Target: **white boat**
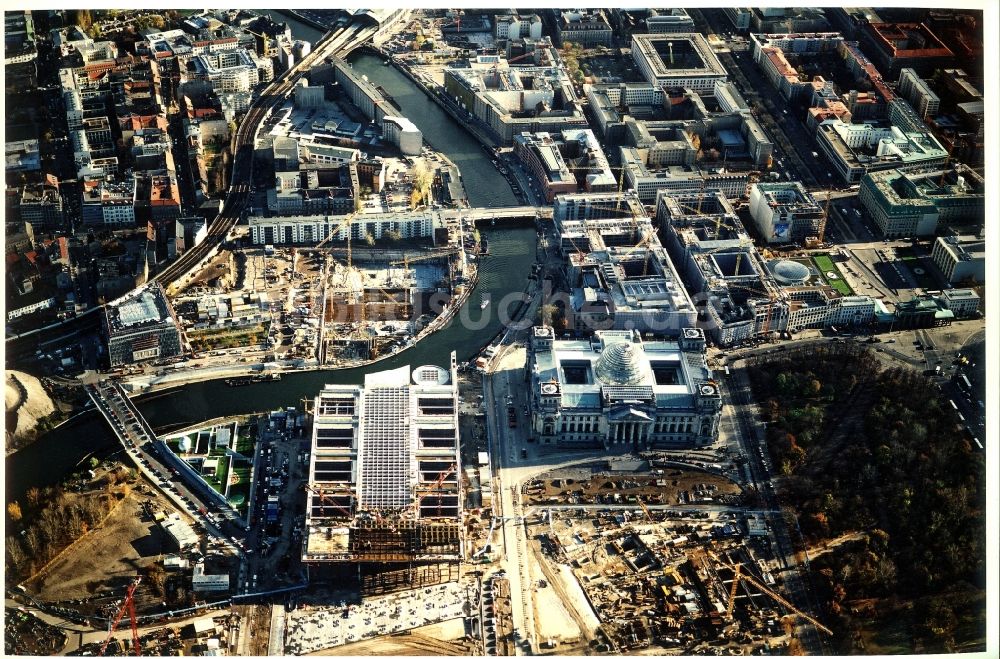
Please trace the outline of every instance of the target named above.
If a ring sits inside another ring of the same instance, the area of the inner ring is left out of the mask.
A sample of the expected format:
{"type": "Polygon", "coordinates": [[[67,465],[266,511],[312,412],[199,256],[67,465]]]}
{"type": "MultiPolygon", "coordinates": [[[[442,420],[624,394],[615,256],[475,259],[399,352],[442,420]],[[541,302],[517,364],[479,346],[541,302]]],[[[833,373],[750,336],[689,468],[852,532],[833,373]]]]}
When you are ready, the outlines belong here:
{"type": "Polygon", "coordinates": [[[490,303],[490,299],[486,299],[481,302],[481,309],[485,309],[490,303]]]}

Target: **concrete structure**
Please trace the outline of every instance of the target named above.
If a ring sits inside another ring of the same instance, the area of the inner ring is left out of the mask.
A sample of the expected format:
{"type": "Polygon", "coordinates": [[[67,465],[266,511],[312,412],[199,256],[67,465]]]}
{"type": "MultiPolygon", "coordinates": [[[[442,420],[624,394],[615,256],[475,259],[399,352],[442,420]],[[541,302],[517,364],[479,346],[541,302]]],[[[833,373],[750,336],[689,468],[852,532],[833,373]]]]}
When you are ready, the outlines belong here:
{"type": "Polygon", "coordinates": [[[932,236],[940,225],[965,226],[982,226],[985,218],[985,180],[969,167],[961,166],[946,172],[932,171],[911,173],[894,170],[872,173],[862,179],[859,190],[859,201],[885,237],[932,236]]]}
{"type": "Polygon", "coordinates": [[[307,498],[302,560],[312,567],[333,562],[416,564],[422,562],[457,561],[462,557],[461,526],[463,495],[459,476],[462,472],[458,440],[458,402],[455,353],[451,354],[451,371],[426,366],[411,373],[409,366],[366,375],[364,385],[326,385],[316,398],[309,466],[309,494],[307,498]]]}
{"type": "Polygon", "coordinates": [[[380,240],[387,231],[398,231],[403,239],[434,238],[434,230],[444,224],[440,212],[429,209],[424,209],[405,213],[369,214],[356,215],[349,223],[345,222],[347,215],[271,217],[252,216],[248,219],[251,241],[255,245],[314,245],[333,233],[332,241],[346,242],[349,226],[353,241],[363,242],[368,234],[380,240]]]}
{"type": "Polygon", "coordinates": [[[199,538],[190,525],[183,521],[178,513],[175,513],[160,521],[160,526],[170,539],[173,545],[180,551],[185,552],[197,546],[199,542],[199,538]]]}
{"type": "Polygon", "coordinates": [[[421,154],[423,142],[422,133],[408,118],[397,116],[386,116],[383,120],[383,136],[385,140],[398,148],[403,155],[411,156],[421,154]]]}
{"type": "Polygon", "coordinates": [[[783,330],[787,324],[787,303],[775,282],[767,265],[744,230],[731,204],[721,192],[662,193],[657,200],[656,217],[666,247],[690,294],[702,302],[699,306],[699,324],[716,345],[726,347],[783,330]]]}
{"type": "Polygon", "coordinates": [[[494,35],[496,39],[516,40],[524,38],[541,39],[543,28],[542,19],[536,14],[522,14],[518,13],[511,14],[494,15],[494,35]]]}
{"type": "Polygon", "coordinates": [[[826,157],[839,177],[844,181],[850,183],[858,182],[865,174],[890,169],[910,169],[936,167],[945,164],[949,154],[931,133],[925,130],[917,131],[903,131],[898,126],[878,127],[869,123],[849,124],[839,120],[827,120],[819,125],[816,138],[819,149],[826,157]]]}
{"type": "Polygon", "coordinates": [[[270,81],[273,77],[273,64],[271,60],[258,58],[253,52],[241,49],[227,51],[193,57],[188,63],[188,74],[192,79],[207,81],[217,93],[224,94],[238,92],[248,92],[259,83],[270,81]]]}
{"type": "MultiPolygon", "coordinates": [[[[192,573],[192,591],[197,592],[224,593],[229,592],[230,588],[230,579],[229,574],[206,574],[204,563],[199,563],[194,566],[192,573]]],[[[212,626],[214,630],[214,623],[212,626]]]]}
{"type": "Polygon", "coordinates": [[[817,237],[822,240],[825,227],[825,214],[822,208],[800,182],[779,182],[777,183],[758,183],[751,186],[749,202],[751,215],[762,239],[768,243],[804,242],[806,238],[817,237]]]}
{"type": "Polygon", "coordinates": [[[751,34],[750,41],[754,60],[771,83],[786,99],[795,100],[812,92],[810,81],[800,78],[795,68],[787,60],[786,53],[802,56],[812,56],[837,50],[844,38],[837,32],[821,33],[759,34],[751,34]]]}
{"type": "Polygon", "coordinates": [[[586,48],[591,48],[599,45],[610,46],[612,42],[612,31],[602,9],[589,9],[585,10],[556,10],[556,33],[559,45],[564,45],[568,43],[579,44],[586,48]]]}
{"type": "Polygon", "coordinates": [[[636,450],[704,446],[715,442],[721,413],[721,398],[705,356],[705,339],[701,329],[687,328],[676,341],[642,341],[637,332],[597,331],[592,340],[555,340],[551,327],[534,327],[529,354],[532,428],[540,443],[571,447],[598,447],[611,448],[624,445],[636,450]]]}
{"type": "Polygon", "coordinates": [[[649,83],[664,89],[679,87],[689,88],[701,94],[710,95],[714,92],[716,80],[726,81],[727,73],[703,35],[699,33],[680,33],[676,34],[633,35],[632,55],[640,71],[649,83]]]}
{"type": "Polygon", "coordinates": [[[568,324],[573,330],[583,332],[597,329],[636,330],[662,335],[676,336],[682,329],[695,326],[697,313],[649,220],[643,218],[597,219],[578,221],[562,220],[557,227],[560,240],[560,247],[565,259],[566,279],[571,290],[566,311],[568,324]]]}
{"type": "Polygon", "coordinates": [[[551,203],[557,194],[577,192],[576,177],[568,168],[556,141],[546,132],[533,134],[525,133],[515,136],[513,153],[533,176],[545,194],[546,202],[551,203]]]}
{"type": "Polygon", "coordinates": [[[936,93],[931,89],[927,82],[920,77],[912,68],[905,68],[901,70],[897,88],[899,94],[908,100],[919,114],[921,118],[926,119],[937,114],[940,107],[940,100],[936,93]]]}
{"type": "Polygon", "coordinates": [[[296,108],[303,109],[313,109],[322,107],[325,103],[325,88],[321,85],[310,86],[304,77],[295,85],[294,96],[294,104],[296,108]]]}
{"type": "Polygon", "coordinates": [[[966,235],[953,235],[955,236],[938,237],[935,242],[932,251],[933,260],[949,283],[955,283],[971,279],[976,282],[985,282],[986,252],[986,242],[982,236],[966,235]]]}
{"type": "Polygon", "coordinates": [[[63,201],[58,186],[41,183],[26,186],[21,191],[18,207],[21,221],[30,224],[35,230],[62,229],[64,220],[63,201]]]}
{"type": "Polygon", "coordinates": [[[136,221],[135,212],[137,186],[135,176],[122,179],[84,180],[82,184],[81,214],[84,225],[101,225],[121,228],[134,226],[136,221]]]}
{"type": "Polygon", "coordinates": [[[861,44],[870,55],[884,75],[890,79],[895,79],[903,68],[912,68],[920,75],[930,75],[938,68],[943,68],[951,65],[954,59],[954,54],[924,23],[887,23],[871,22],[864,25],[861,31],[861,44]]]}
{"type": "Polygon", "coordinates": [[[616,218],[642,217],[646,214],[642,205],[635,193],[627,192],[622,194],[614,193],[579,193],[558,195],[555,199],[553,206],[553,220],[558,228],[564,221],[616,218]]]}
{"type": "Polygon", "coordinates": [[[728,7],[721,9],[733,25],[737,31],[745,31],[750,29],[753,16],[753,9],[745,7],[728,7]]]}
{"type": "Polygon", "coordinates": [[[182,350],[178,320],[160,284],[151,284],[136,290],[104,306],[103,331],[106,338],[109,360],[112,367],[149,360],[161,360],[180,355],[182,350]]]}
{"type": "Polygon", "coordinates": [[[548,66],[513,66],[504,58],[492,55],[478,57],[463,66],[448,67],[444,71],[444,88],[459,104],[489,127],[503,146],[512,144],[514,136],[526,132],[534,133],[541,132],[557,133],[570,128],[585,129],[589,127],[572,84],[564,67],[548,66]]]}
{"type": "Polygon", "coordinates": [[[681,33],[695,33],[695,24],[692,18],[684,8],[655,8],[650,10],[645,22],[648,34],[681,33]]]}
{"type": "Polygon", "coordinates": [[[973,289],[950,289],[942,292],[940,299],[946,308],[953,313],[956,318],[973,318],[978,315],[980,303],[980,297],[973,289]]]}
{"type": "Polygon", "coordinates": [[[888,313],[881,301],[866,295],[844,296],[829,286],[810,286],[806,287],[792,287],[784,289],[788,299],[788,313],[787,326],[789,330],[818,329],[833,327],[860,327],[871,325],[880,317],[885,317],[888,313]]]}
{"type": "Polygon", "coordinates": [[[729,172],[722,169],[706,169],[685,165],[677,165],[651,170],[647,167],[639,150],[634,147],[620,147],[620,159],[626,188],[635,191],[642,203],[653,203],[661,190],[680,191],[721,190],[728,198],[738,198],[746,196],[749,178],[746,172],[729,172]]]}

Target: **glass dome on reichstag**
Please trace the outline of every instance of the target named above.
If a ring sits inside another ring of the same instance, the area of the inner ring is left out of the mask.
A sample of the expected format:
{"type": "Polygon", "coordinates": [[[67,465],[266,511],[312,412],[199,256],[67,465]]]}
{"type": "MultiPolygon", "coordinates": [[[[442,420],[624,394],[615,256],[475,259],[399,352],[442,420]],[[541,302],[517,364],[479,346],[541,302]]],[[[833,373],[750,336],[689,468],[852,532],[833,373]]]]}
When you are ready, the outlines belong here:
{"type": "Polygon", "coordinates": [[[639,344],[628,342],[610,344],[604,348],[596,364],[595,373],[598,378],[607,384],[634,385],[641,383],[644,371],[641,366],[643,359],[642,350],[639,344]]]}

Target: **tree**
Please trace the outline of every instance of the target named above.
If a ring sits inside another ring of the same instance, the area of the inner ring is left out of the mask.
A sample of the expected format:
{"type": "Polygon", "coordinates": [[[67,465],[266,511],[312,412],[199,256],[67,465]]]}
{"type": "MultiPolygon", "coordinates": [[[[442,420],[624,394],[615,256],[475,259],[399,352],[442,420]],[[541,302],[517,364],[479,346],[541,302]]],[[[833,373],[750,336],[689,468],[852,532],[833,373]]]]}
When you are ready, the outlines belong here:
{"type": "Polygon", "coordinates": [[[21,544],[16,537],[11,536],[7,536],[6,541],[6,554],[12,568],[16,571],[21,571],[27,564],[27,556],[21,544]]]}
{"type": "Polygon", "coordinates": [[[145,575],[146,579],[158,597],[162,597],[164,593],[165,577],[165,571],[161,564],[157,563],[153,563],[144,568],[145,575]]]}
{"type": "Polygon", "coordinates": [[[551,326],[553,322],[553,319],[558,311],[558,307],[554,304],[544,304],[539,309],[539,318],[543,324],[551,326]]]}
{"type": "Polygon", "coordinates": [[[27,502],[29,506],[33,509],[38,507],[40,503],[41,499],[41,492],[38,488],[33,486],[27,490],[26,495],[27,502]]]}
{"type": "Polygon", "coordinates": [[[91,457],[89,461],[89,465],[92,470],[97,468],[100,464],[100,460],[99,459],[95,457],[91,457]]]}
{"type": "Polygon", "coordinates": [[[22,513],[20,505],[17,501],[11,501],[7,506],[8,514],[12,521],[16,522],[22,520],[22,513]]]}
{"type": "Polygon", "coordinates": [[[365,237],[365,241],[366,243],[369,247],[374,246],[376,240],[374,235],[371,232],[367,233],[365,237]]]}
{"type": "Polygon", "coordinates": [[[383,237],[390,241],[394,242],[398,241],[402,239],[402,235],[400,231],[396,230],[390,230],[383,232],[383,237]]]}

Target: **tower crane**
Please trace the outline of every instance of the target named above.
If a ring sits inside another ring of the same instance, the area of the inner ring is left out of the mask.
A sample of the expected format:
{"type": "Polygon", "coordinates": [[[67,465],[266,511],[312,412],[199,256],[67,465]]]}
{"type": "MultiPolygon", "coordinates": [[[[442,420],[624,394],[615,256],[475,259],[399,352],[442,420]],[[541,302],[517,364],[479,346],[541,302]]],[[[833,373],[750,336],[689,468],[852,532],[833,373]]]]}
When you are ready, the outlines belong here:
{"type": "Polygon", "coordinates": [[[320,498],[322,502],[330,506],[343,513],[343,518],[350,518],[352,514],[349,509],[338,504],[330,498],[326,496],[325,492],[306,483],[302,485],[304,489],[315,494],[320,498]]]}
{"type": "MultiPolygon", "coordinates": [[[[440,473],[437,479],[431,489],[436,490],[438,497],[438,504],[437,515],[441,517],[442,505],[441,492],[443,483],[446,478],[457,469],[458,464],[456,462],[451,464],[448,468],[440,473]]],[[[432,493],[427,492],[424,494],[415,498],[412,507],[413,514],[419,514],[420,503],[432,493]]]]}
{"type": "Polygon", "coordinates": [[[137,576],[130,585],[126,593],[125,598],[114,619],[109,630],[108,636],[97,655],[103,657],[126,610],[129,614],[131,627],[133,650],[135,656],[142,656],[135,611],[134,600],[134,594],[136,589],[141,581],[141,577],[137,576]]]}
{"type": "Polygon", "coordinates": [[[739,563],[734,564],[730,563],[729,567],[733,568],[733,579],[726,614],[727,619],[732,619],[737,584],[741,581],[745,581],[756,587],[759,591],[768,596],[794,614],[804,619],[825,633],[832,636],[834,632],[814,618],[797,608],[780,595],[741,570],[743,564],[739,563]]]}

